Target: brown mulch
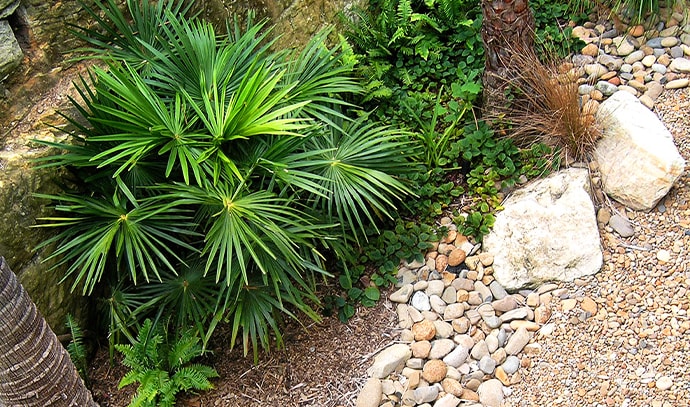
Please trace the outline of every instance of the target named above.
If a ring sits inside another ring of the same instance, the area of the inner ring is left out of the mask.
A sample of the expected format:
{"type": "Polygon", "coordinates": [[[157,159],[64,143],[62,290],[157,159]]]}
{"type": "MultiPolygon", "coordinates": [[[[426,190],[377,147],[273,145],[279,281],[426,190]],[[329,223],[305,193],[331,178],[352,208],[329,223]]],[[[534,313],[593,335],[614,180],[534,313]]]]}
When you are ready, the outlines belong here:
{"type": "MultiPolygon", "coordinates": [[[[382,300],[373,308],[360,307],[354,317],[345,325],[335,317],[324,318],[320,323],[308,321],[304,327],[294,321],[289,322],[284,331],[284,348],[270,353],[260,353],[258,364],[253,363],[251,351],[247,357],[243,356],[241,345],[230,351],[230,333],[228,327],[220,327],[217,333],[212,355],[201,362],[213,366],[221,377],[213,380],[214,389],[195,395],[187,395],[178,399],[178,405],[191,407],[220,406],[330,407],[353,406],[373,356],[379,350],[393,342],[396,336],[396,315],[390,301],[382,300]]],[[[109,363],[107,346],[99,350],[91,365],[90,376],[94,396],[102,407],[127,407],[134,391],[134,386],[118,390],[117,384],[127,370],[116,360],[114,366],[109,363]]],[[[382,293],[382,297],[387,298],[387,293],[382,293]]]]}

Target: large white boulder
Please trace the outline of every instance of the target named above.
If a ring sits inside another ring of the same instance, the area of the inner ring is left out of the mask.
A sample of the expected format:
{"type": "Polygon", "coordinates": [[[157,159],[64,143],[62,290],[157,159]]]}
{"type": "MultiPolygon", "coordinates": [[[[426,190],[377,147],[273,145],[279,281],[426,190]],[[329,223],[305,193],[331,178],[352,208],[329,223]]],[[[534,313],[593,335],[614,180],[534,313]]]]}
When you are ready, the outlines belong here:
{"type": "Polygon", "coordinates": [[[528,286],[535,286],[547,281],[571,281],[576,278],[598,272],[603,260],[594,207],[589,194],[589,171],[581,168],[570,168],[553,174],[547,178],[530,184],[514,192],[504,203],[504,210],[497,214],[493,230],[484,239],[484,250],[494,255],[494,278],[507,290],[515,290],[528,286]]]}
{"type": "Polygon", "coordinates": [[[635,210],[649,210],[655,207],[659,200],[665,196],[684,170],[685,160],[681,157],[670,133],[656,115],[647,108],[634,96],[625,92],[617,92],[599,106],[596,117],[603,130],[603,137],[597,144],[594,154],[600,168],[603,191],[621,203],[635,210]]]}

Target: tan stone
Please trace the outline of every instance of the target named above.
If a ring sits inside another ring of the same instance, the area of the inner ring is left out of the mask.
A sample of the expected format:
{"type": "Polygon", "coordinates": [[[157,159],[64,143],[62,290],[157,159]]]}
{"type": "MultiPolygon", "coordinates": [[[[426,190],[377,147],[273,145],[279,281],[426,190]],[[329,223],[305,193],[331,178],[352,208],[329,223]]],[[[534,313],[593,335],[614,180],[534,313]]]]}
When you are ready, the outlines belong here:
{"type": "Polygon", "coordinates": [[[498,366],[495,370],[494,374],[497,379],[503,384],[506,386],[510,385],[510,379],[508,375],[505,371],[502,366],[498,366]]]}
{"type": "Polygon", "coordinates": [[[543,324],[547,323],[550,318],[551,314],[551,312],[549,308],[544,305],[541,305],[534,309],[534,318],[536,323],[539,324],[543,324]]]}
{"type": "Polygon", "coordinates": [[[598,307],[596,303],[589,297],[584,297],[580,305],[583,311],[587,312],[592,316],[596,315],[598,310],[598,307]]]}
{"type": "Polygon", "coordinates": [[[441,360],[435,359],[429,361],[424,365],[422,373],[422,378],[430,383],[435,383],[439,382],[445,378],[448,369],[446,364],[441,360]]]}
{"type": "Polygon", "coordinates": [[[414,336],[415,341],[428,341],[433,339],[436,333],[436,329],[433,322],[425,319],[425,320],[415,323],[412,327],[412,332],[414,336]]]}
{"type": "Polygon", "coordinates": [[[436,257],[435,267],[438,272],[444,272],[448,264],[448,257],[445,255],[440,255],[436,257]]]}
{"type": "Polygon", "coordinates": [[[431,343],[427,340],[422,341],[418,341],[411,344],[410,347],[412,351],[413,358],[420,358],[424,359],[428,357],[431,349],[431,343]]]}
{"type": "Polygon", "coordinates": [[[448,257],[447,265],[455,267],[463,263],[465,261],[466,255],[466,253],[461,249],[457,248],[452,251],[448,257]]]}
{"type": "Polygon", "coordinates": [[[576,307],[577,303],[577,299],[565,299],[561,301],[561,307],[563,312],[566,312],[572,310],[576,307]]]}
{"type": "Polygon", "coordinates": [[[639,37],[643,35],[644,33],[644,26],[642,25],[636,25],[629,28],[628,31],[629,34],[634,37],[639,37]]]}
{"type": "Polygon", "coordinates": [[[479,397],[477,393],[476,392],[466,388],[464,388],[462,394],[460,398],[464,400],[475,401],[479,401],[479,397]]]}
{"type": "Polygon", "coordinates": [[[457,397],[461,397],[464,389],[460,382],[454,379],[448,378],[444,378],[441,384],[445,392],[453,395],[457,397]]]}
{"type": "Polygon", "coordinates": [[[593,43],[591,43],[582,48],[581,54],[593,57],[597,57],[599,53],[599,49],[597,45],[593,43]]]}
{"type": "Polygon", "coordinates": [[[529,331],[535,332],[535,331],[539,330],[540,326],[539,324],[531,321],[521,320],[514,320],[510,322],[510,325],[511,329],[516,330],[522,327],[529,331]]]}

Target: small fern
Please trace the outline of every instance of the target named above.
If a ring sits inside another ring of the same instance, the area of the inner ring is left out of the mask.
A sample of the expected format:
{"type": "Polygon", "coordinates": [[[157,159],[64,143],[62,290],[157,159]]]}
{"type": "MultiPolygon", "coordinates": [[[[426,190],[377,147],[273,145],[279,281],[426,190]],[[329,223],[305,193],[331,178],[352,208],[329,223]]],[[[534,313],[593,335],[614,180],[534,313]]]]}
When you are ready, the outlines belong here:
{"type": "Polygon", "coordinates": [[[90,385],[88,374],[87,351],[83,341],[84,335],[82,330],[76,322],[71,314],[67,314],[65,326],[67,327],[71,336],[71,340],[66,349],[79,374],[88,388],[90,385]]]}
{"type": "Polygon", "coordinates": [[[131,369],[121,380],[118,387],[122,388],[130,384],[139,383],[136,393],[128,407],[153,407],[158,406],[165,407],[175,405],[176,397],[179,392],[185,392],[189,390],[207,390],[213,387],[208,378],[218,377],[216,370],[208,366],[188,363],[203,353],[199,337],[192,330],[184,331],[172,344],[166,344],[165,339],[160,330],[155,329],[151,320],[147,319],[142,325],[137,336],[137,340],[131,345],[115,345],[116,349],[124,355],[123,364],[131,369]]]}

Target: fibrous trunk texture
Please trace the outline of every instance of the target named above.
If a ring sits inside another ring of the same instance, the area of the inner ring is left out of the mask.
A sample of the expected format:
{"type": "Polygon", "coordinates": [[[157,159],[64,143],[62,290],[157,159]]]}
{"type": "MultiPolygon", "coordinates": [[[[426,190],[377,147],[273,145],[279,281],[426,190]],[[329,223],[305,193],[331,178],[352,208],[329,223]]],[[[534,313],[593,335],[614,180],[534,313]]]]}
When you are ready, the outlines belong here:
{"type": "Polygon", "coordinates": [[[534,18],[527,0],[482,0],[483,23],[481,33],[485,49],[484,98],[485,109],[491,109],[491,106],[501,106],[505,104],[504,92],[506,84],[518,77],[517,67],[511,62],[513,54],[523,52],[533,52],[534,46],[534,18]]]}
{"type": "Polygon", "coordinates": [[[90,393],[79,376],[68,354],[46,322],[3,258],[0,256],[0,406],[13,407],[21,406],[32,407],[65,407],[69,406],[82,407],[98,406],[93,400],[90,393]]]}

